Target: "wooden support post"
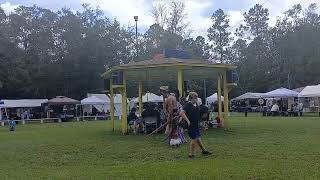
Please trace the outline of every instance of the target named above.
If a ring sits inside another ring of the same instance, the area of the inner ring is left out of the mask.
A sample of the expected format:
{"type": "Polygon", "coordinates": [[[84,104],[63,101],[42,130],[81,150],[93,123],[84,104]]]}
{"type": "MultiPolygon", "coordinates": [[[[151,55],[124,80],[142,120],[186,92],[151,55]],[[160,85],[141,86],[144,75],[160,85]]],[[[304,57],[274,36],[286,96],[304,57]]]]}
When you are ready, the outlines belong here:
{"type": "Polygon", "coordinates": [[[224,99],[224,125],[225,129],[228,129],[229,127],[229,101],[228,94],[229,92],[227,82],[226,70],[223,75],[223,83],[224,99]]]}
{"type": "Polygon", "coordinates": [[[43,120],[42,118],[40,121],[40,122],[42,125],[44,121],[43,120]]]}
{"type": "Polygon", "coordinates": [[[1,126],[4,126],[4,121],[1,121],[1,126]]]}
{"type": "Polygon", "coordinates": [[[177,82],[178,80],[178,84],[177,87],[178,85],[179,97],[176,98],[181,98],[183,95],[183,69],[178,69],[178,77],[177,82]]]}
{"type": "Polygon", "coordinates": [[[218,98],[217,96],[218,100],[218,116],[221,120],[222,118],[222,107],[221,92],[221,75],[218,75],[217,82],[217,94],[218,98]]]}
{"type": "Polygon", "coordinates": [[[62,122],[61,118],[59,118],[58,121],[60,124],[62,122]]]}
{"type": "Polygon", "coordinates": [[[110,80],[110,112],[112,124],[112,130],[115,131],[115,124],[114,109],[114,91],[113,87],[112,80],[110,80]]]}
{"type": "Polygon", "coordinates": [[[25,125],[26,123],[26,121],[24,120],[22,120],[22,125],[25,125]]]}
{"type": "Polygon", "coordinates": [[[141,80],[139,83],[139,95],[138,99],[139,105],[139,109],[140,117],[143,110],[142,94],[143,89],[141,80]]]}
{"type": "Polygon", "coordinates": [[[122,133],[125,134],[127,133],[127,99],[126,82],[126,75],[124,71],[123,73],[123,80],[122,97],[122,133]]]}

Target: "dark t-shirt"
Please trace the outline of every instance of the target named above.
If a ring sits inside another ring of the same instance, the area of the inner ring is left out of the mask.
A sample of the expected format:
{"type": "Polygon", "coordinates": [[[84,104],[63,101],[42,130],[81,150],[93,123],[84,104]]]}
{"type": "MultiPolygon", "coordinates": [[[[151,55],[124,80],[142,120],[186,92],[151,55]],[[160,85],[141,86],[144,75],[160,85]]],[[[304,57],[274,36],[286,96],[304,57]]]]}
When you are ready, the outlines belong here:
{"type": "Polygon", "coordinates": [[[209,119],[208,107],[202,104],[202,105],[199,106],[201,119],[203,121],[208,121],[209,119]],[[204,116],[205,115],[207,116],[204,116]]]}
{"type": "Polygon", "coordinates": [[[138,119],[138,118],[134,112],[130,112],[127,118],[127,122],[129,123],[130,121],[138,119]]]}
{"type": "Polygon", "coordinates": [[[183,109],[190,122],[190,125],[188,129],[198,129],[199,127],[199,121],[201,117],[200,114],[200,110],[198,106],[194,106],[191,102],[189,102],[185,104],[183,109]]]}

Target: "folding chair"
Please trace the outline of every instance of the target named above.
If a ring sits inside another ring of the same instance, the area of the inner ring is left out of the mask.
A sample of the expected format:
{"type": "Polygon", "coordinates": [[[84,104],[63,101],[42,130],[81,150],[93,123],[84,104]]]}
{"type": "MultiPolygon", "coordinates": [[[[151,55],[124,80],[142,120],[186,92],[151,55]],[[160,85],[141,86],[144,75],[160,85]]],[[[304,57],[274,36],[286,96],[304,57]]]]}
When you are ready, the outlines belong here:
{"type": "Polygon", "coordinates": [[[149,133],[156,129],[157,127],[157,117],[153,116],[155,117],[149,116],[151,117],[147,117],[143,118],[143,120],[145,124],[145,133],[149,133]]]}

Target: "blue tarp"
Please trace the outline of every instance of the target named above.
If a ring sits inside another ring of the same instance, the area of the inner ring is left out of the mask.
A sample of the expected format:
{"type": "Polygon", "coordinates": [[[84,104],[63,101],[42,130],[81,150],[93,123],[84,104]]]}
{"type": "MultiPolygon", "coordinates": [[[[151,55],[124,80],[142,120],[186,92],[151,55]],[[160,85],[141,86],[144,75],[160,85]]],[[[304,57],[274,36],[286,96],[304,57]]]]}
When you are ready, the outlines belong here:
{"type": "Polygon", "coordinates": [[[191,55],[188,52],[180,50],[176,50],[166,49],[164,52],[164,56],[167,58],[174,58],[187,59],[191,59],[191,55]]]}

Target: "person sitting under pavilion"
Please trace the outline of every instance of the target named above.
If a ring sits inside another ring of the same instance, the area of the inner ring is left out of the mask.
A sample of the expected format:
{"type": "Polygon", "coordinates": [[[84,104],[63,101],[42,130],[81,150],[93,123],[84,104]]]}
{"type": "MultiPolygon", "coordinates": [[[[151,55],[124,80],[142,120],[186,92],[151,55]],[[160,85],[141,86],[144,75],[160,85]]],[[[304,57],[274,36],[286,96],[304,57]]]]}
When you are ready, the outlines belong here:
{"type": "Polygon", "coordinates": [[[133,131],[135,134],[137,130],[142,130],[143,128],[143,124],[139,119],[136,114],[136,108],[132,108],[127,118],[127,121],[130,128],[134,130],[133,131]]]}
{"type": "Polygon", "coordinates": [[[280,108],[279,110],[279,105],[276,103],[275,102],[271,108],[272,117],[273,116],[279,116],[280,108]]]}

